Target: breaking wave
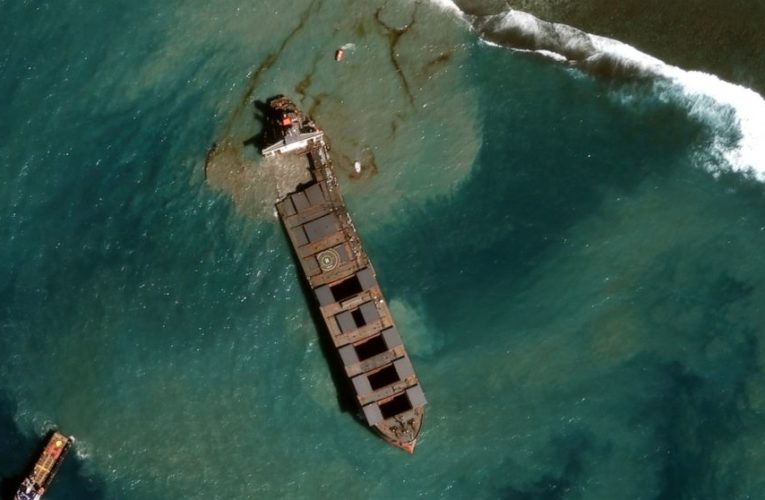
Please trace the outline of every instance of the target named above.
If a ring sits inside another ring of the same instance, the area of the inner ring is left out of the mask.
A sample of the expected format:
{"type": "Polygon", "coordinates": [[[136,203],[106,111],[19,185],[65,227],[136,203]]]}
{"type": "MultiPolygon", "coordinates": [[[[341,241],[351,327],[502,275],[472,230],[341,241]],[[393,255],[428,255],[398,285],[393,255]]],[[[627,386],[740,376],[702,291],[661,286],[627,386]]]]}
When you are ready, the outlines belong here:
{"type": "Polygon", "coordinates": [[[755,91],[720,79],[714,75],[697,71],[687,71],[668,64],[619,41],[591,34],[570,26],[541,20],[530,14],[510,8],[499,14],[480,16],[464,14],[452,0],[431,0],[431,3],[465,21],[488,44],[525,52],[533,52],[593,75],[614,79],[635,80],[643,79],[652,85],[653,95],[660,99],[678,103],[687,109],[691,117],[711,127],[715,136],[711,145],[711,155],[703,163],[710,172],[717,174],[730,169],[765,182],[765,99],[755,91]]]}

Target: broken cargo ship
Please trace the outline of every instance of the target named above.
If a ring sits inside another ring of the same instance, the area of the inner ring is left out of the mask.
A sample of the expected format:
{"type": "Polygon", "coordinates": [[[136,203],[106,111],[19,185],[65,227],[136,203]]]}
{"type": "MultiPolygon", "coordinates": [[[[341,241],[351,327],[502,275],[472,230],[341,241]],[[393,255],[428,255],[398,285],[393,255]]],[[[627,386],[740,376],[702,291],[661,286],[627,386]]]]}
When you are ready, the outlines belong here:
{"type": "Polygon", "coordinates": [[[365,251],[343,200],[323,132],[285,96],[269,99],[262,152],[265,157],[290,154],[303,157],[312,180],[295,187],[294,191],[280,196],[276,208],[318,307],[328,334],[353,390],[365,422],[391,444],[412,453],[420,433],[426,400],[413,367],[383,296],[371,263],[365,251]]]}
{"type": "Polygon", "coordinates": [[[74,442],[74,438],[66,436],[58,432],[53,432],[44,449],[34,466],[31,474],[25,478],[15,494],[14,500],[39,500],[48,488],[63,460],[67,452],[74,442]]]}

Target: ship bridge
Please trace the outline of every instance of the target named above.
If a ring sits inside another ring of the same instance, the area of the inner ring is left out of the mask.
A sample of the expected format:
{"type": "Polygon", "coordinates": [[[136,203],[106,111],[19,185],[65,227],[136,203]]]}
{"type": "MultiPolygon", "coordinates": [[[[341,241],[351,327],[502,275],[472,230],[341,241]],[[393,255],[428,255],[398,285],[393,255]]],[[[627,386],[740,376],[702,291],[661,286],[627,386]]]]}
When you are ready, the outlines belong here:
{"type": "Polygon", "coordinates": [[[262,150],[263,157],[269,158],[279,154],[298,152],[308,149],[311,143],[320,141],[323,137],[323,131],[314,131],[312,132],[299,132],[295,134],[285,134],[283,139],[262,150]]]}
{"type": "Polygon", "coordinates": [[[324,136],[323,131],[317,129],[315,125],[297,110],[291,102],[280,98],[277,102],[280,106],[274,110],[278,115],[272,117],[272,126],[279,130],[276,142],[262,149],[263,156],[267,158],[280,154],[291,153],[298,153],[306,151],[312,143],[319,143],[324,136]]]}

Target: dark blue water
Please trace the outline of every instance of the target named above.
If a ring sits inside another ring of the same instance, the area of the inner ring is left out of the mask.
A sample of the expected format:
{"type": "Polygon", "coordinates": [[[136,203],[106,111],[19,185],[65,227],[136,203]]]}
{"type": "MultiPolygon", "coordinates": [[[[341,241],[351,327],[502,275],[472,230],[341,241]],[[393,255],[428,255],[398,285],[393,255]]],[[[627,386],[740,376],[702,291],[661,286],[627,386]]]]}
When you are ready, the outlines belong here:
{"type": "Polygon", "coordinates": [[[647,82],[629,84],[592,79],[546,60],[481,44],[462,25],[428,7],[388,6],[375,18],[376,6],[356,7],[352,15],[343,2],[303,2],[293,7],[310,22],[272,6],[230,2],[127,6],[116,2],[98,5],[4,4],[1,63],[0,217],[4,236],[0,247],[0,474],[6,491],[22,476],[50,427],[79,438],[46,498],[392,498],[761,498],[763,380],[765,203],[761,184],[738,173],[709,174],[717,130],[647,82]],[[251,208],[263,192],[245,183],[274,181],[246,169],[264,168],[249,148],[221,185],[205,180],[204,157],[211,142],[258,131],[247,101],[282,91],[300,100],[329,134],[341,173],[357,155],[378,169],[357,179],[342,173],[341,184],[430,401],[420,446],[411,458],[387,446],[342,408],[283,234],[275,219],[251,208]],[[342,66],[331,61],[335,46],[355,43],[342,66]],[[395,41],[384,26],[403,26],[414,14],[415,24],[395,41]],[[391,43],[401,69],[391,63],[391,43]]]}

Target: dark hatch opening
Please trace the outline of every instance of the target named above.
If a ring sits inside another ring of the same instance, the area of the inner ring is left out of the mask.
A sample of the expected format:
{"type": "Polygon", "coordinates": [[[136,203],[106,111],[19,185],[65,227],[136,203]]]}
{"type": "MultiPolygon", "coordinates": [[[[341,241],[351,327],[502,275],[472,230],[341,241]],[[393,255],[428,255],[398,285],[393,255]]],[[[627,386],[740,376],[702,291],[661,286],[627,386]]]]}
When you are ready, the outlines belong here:
{"type": "Polygon", "coordinates": [[[360,361],[363,361],[388,350],[387,344],[382,336],[379,335],[360,344],[354,346],[355,350],[360,361]]]}
{"type": "Polygon", "coordinates": [[[374,391],[393,383],[399,381],[398,373],[393,365],[388,365],[379,371],[368,376],[370,385],[374,391]]]}
{"type": "Polygon", "coordinates": [[[385,403],[380,404],[379,406],[384,419],[387,419],[394,416],[409,410],[413,408],[406,393],[402,393],[385,403]]]}
{"type": "Polygon", "coordinates": [[[358,279],[355,275],[337,284],[330,287],[333,296],[336,302],[339,302],[349,298],[361,292],[362,288],[358,279]]]}
{"type": "Polygon", "coordinates": [[[357,327],[361,327],[365,325],[367,323],[366,322],[360,309],[356,309],[351,313],[357,327]]]}

